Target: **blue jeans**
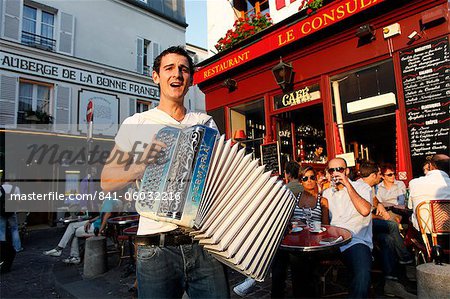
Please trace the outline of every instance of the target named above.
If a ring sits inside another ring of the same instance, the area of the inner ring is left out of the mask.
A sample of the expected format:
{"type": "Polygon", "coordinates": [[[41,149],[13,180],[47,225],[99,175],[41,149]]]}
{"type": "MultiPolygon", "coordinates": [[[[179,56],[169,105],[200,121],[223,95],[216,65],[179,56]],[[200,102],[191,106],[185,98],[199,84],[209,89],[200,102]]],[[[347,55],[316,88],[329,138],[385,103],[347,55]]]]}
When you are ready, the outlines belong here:
{"type": "MultiPolygon", "coordinates": [[[[398,224],[394,221],[378,219],[373,219],[373,235],[380,239],[377,235],[382,234],[388,235],[390,240],[378,240],[385,243],[389,242],[393,245],[394,252],[400,261],[408,261],[412,259],[411,255],[408,251],[401,236],[399,231],[398,224]]],[[[381,236],[382,238],[387,236],[381,236]]]]}
{"type": "Polygon", "coordinates": [[[16,216],[16,212],[7,218],[2,216],[0,216],[0,241],[5,241],[6,239],[6,235],[7,223],[9,224],[9,228],[11,233],[12,243],[15,250],[18,251],[21,249],[21,242],[18,227],[17,215],[16,216]]]}
{"type": "Polygon", "coordinates": [[[349,298],[367,298],[370,285],[371,281],[371,275],[372,257],[370,248],[364,244],[358,243],[348,248],[342,252],[343,258],[344,263],[351,274],[351,280],[350,287],[349,298]]]}
{"type": "Polygon", "coordinates": [[[154,246],[139,246],[137,254],[137,266],[138,294],[139,298],[181,298],[185,290],[190,298],[229,298],[229,289],[228,282],[223,265],[216,260],[213,256],[205,251],[197,244],[188,245],[160,247],[154,246]]]}

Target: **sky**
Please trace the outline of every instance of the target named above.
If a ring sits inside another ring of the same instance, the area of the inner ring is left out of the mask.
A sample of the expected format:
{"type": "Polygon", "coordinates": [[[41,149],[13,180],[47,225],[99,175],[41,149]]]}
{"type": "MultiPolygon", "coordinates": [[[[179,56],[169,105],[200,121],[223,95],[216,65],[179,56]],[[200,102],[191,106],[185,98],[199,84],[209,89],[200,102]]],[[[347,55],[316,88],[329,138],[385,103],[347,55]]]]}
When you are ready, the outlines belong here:
{"type": "Polygon", "coordinates": [[[193,45],[201,47],[207,49],[207,23],[206,4],[206,0],[186,0],[185,3],[186,13],[186,17],[188,25],[186,33],[186,42],[193,45]]]}

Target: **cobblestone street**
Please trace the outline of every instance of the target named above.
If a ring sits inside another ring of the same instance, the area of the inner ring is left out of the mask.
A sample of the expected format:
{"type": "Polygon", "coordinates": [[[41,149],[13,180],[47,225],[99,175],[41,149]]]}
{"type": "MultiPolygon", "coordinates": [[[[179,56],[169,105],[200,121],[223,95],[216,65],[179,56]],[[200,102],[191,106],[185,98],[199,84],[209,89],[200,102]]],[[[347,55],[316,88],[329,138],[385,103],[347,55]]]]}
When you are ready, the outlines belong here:
{"type": "MultiPolygon", "coordinates": [[[[135,278],[134,273],[128,274],[128,263],[124,261],[119,268],[117,254],[110,255],[108,262],[109,269],[106,273],[91,279],[82,278],[83,264],[75,265],[66,265],[62,261],[69,253],[69,248],[64,249],[62,256],[57,258],[43,255],[42,252],[55,247],[64,232],[64,228],[54,228],[31,230],[24,240],[23,244],[24,250],[16,255],[11,272],[2,275],[0,280],[1,286],[0,292],[1,298],[133,298],[133,294],[128,291],[135,278]]],[[[245,298],[270,298],[271,279],[269,275],[264,282],[256,284],[252,291],[245,298]]],[[[342,285],[346,280],[346,272],[339,269],[337,284],[327,280],[327,292],[333,293],[335,298],[344,297],[346,293],[342,293],[342,285]]],[[[228,269],[228,274],[231,298],[241,298],[231,290],[234,286],[246,279],[242,274],[228,269]]],[[[399,291],[398,285],[390,285],[390,292],[397,295],[390,297],[403,298],[416,298],[411,294],[399,291]]],[[[286,292],[288,297],[292,297],[292,290],[291,281],[288,276],[286,292]]]]}

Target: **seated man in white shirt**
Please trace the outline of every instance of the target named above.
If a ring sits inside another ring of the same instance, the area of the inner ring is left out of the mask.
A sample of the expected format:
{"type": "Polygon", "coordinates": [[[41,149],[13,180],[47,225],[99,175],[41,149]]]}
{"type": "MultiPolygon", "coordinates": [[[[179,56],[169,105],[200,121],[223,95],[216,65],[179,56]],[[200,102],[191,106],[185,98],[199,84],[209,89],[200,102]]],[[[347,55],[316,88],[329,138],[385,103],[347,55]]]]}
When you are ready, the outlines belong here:
{"type": "Polygon", "coordinates": [[[371,251],[373,247],[372,238],[372,223],[371,210],[372,204],[371,187],[366,183],[361,181],[353,182],[348,179],[349,170],[344,159],[340,158],[335,158],[328,162],[328,170],[333,180],[336,180],[336,188],[332,187],[324,190],[323,197],[327,198],[329,203],[329,209],[331,220],[330,224],[348,229],[352,234],[352,239],[350,243],[341,247],[340,249],[342,253],[344,262],[351,273],[351,282],[349,296],[351,298],[367,298],[370,285],[372,258],[371,251]]]}
{"type": "Polygon", "coordinates": [[[413,214],[411,218],[413,224],[416,229],[420,231],[417,220],[416,211],[417,206],[423,201],[441,199],[446,200],[450,200],[450,180],[449,176],[450,160],[449,156],[442,154],[436,154],[428,162],[429,171],[424,176],[411,180],[409,184],[410,194],[409,196],[408,207],[413,210],[413,214]]]}

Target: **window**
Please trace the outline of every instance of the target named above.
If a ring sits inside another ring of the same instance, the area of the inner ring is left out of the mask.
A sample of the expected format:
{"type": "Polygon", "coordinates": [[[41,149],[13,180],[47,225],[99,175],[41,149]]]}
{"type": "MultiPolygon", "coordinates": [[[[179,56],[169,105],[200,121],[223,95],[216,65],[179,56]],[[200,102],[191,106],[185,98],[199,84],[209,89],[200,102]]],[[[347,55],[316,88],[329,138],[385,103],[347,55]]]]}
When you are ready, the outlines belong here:
{"type": "Polygon", "coordinates": [[[55,18],[54,14],[35,8],[30,6],[24,5],[23,13],[22,30],[22,43],[27,45],[39,47],[48,50],[55,50],[56,40],[55,42],[54,35],[55,18]]]}
{"type": "Polygon", "coordinates": [[[136,103],[136,113],[139,113],[144,112],[154,107],[155,105],[150,101],[145,101],[137,100],[136,103]]]}
{"type": "Polygon", "coordinates": [[[357,161],[370,160],[395,164],[396,150],[396,125],[395,112],[397,108],[397,101],[393,60],[387,60],[380,62],[331,77],[331,87],[334,103],[333,107],[335,125],[338,129],[339,140],[346,152],[353,152],[357,161]]]}
{"type": "Polygon", "coordinates": [[[233,139],[237,131],[243,130],[245,134],[245,139],[241,141],[241,144],[245,146],[247,153],[253,153],[253,158],[260,158],[260,146],[263,142],[266,130],[264,116],[264,99],[257,100],[230,108],[230,120],[232,136],[233,139]]]}
{"type": "Polygon", "coordinates": [[[25,124],[33,122],[40,123],[46,123],[46,119],[51,115],[51,105],[50,100],[52,87],[51,85],[39,84],[32,82],[25,81],[21,81],[19,87],[19,100],[17,120],[17,124],[25,124]]]}
{"type": "Polygon", "coordinates": [[[152,72],[152,67],[154,59],[160,54],[160,45],[156,42],[141,38],[137,38],[137,72],[144,75],[151,76],[152,72]]]}
{"type": "Polygon", "coordinates": [[[150,41],[144,39],[143,61],[143,70],[144,74],[151,76],[152,66],[152,61],[149,61],[153,58],[152,57],[148,57],[151,55],[150,50],[150,41]]]}

